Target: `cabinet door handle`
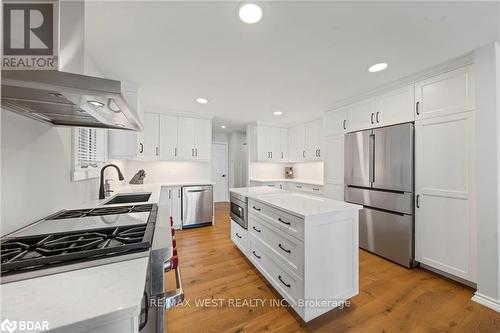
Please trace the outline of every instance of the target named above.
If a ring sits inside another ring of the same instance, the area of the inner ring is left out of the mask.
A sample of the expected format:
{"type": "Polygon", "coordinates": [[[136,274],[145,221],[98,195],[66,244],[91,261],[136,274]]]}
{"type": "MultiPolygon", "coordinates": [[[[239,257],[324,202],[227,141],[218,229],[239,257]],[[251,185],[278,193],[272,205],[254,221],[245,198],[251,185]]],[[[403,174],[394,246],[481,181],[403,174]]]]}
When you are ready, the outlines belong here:
{"type": "Polygon", "coordinates": [[[420,107],[420,103],[418,100],[416,103],[416,114],[419,115],[420,115],[420,110],[419,105],[420,107]]]}
{"type": "Polygon", "coordinates": [[[281,244],[280,242],[278,245],[280,249],[287,253],[291,253],[291,250],[287,249],[284,248],[281,244]]]}
{"type": "Polygon", "coordinates": [[[142,143],[138,144],[140,145],[140,149],[139,153],[141,153],[141,155],[144,151],[144,147],[142,143]]]}
{"type": "Polygon", "coordinates": [[[195,148],[195,156],[198,157],[198,148],[195,148]]]}
{"type": "Polygon", "coordinates": [[[181,196],[181,191],[179,188],[178,193],[178,198],[182,197],[181,196]]]}
{"type": "Polygon", "coordinates": [[[240,236],[236,231],[236,236],[241,239],[243,237],[241,236],[240,236]]]}
{"type": "Polygon", "coordinates": [[[371,116],[370,120],[371,118],[371,124],[374,124],[374,113],[372,113],[371,116]]]}
{"type": "Polygon", "coordinates": [[[304,159],[305,157],[305,150],[303,150],[303,155],[302,153],[304,159]]]}
{"type": "Polygon", "coordinates": [[[322,150],[318,149],[318,157],[321,157],[321,151],[322,150]]]}
{"type": "Polygon", "coordinates": [[[270,152],[271,156],[271,160],[273,158],[273,154],[274,153],[270,152]]]}
{"type": "Polygon", "coordinates": [[[260,259],[262,258],[258,255],[257,255],[255,251],[252,251],[253,255],[257,258],[260,259]]]}
{"type": "Polygon", "coordinates": [[[253,209],[258,211],[262,211],[260,210],[262,209],[255,206],[253,206],[253,209]]]}
{"type": "Polygon", "coordinates": [[[346,130],[346,120],[343,120],[343,129],[346,130]]]}
{"type": "Polygon", "coordinates": [[[254,230],[258,232],[261,233],[262,230],[258,229],[254,226],[252,227],[253,229],[254,230]]]}
{"type": "Polygon", "coordinates": [[[284,155],[282,151],[281,153],[281,159],[285,158],[284,157],[284,155]]]}
{"type": "Polygon", "coordinates": [[[292,285],[288,284],[282,280],[282,278],[280,274],[278,277],[281,283],[287,287],[290,288],[291,286],[292,285]]]}
{"type": "Polygon", "coordinates": [[[174,151],[174,155],[176,158],[177,154],[177,149],[175,146],[174,151]]]}
{"type": "Polygon", "coordinates": [[[192,157],[194,157],[194,148],[192,148],[192,157]]]}
{"type": "Polygon", "coordinates": [[[420,208],[420,195],[417,195],[416,198],[416,207],[419,208],[420,208]]]}
{"type": "Polygon", "coordinates": [[[283,220],[284,219],[278,218],[278,221],[286,225],[291,225],[291,223],[283,220]]]}
{"type": "Polygon", "coordinates": [[[377,112],[376,115],[376,122],[379,123],[379,116],[380,112],[377,112]]]}
{"type": "Polygon", "coordinates": [[[167,191],[169,192],[169,199],[171,199],[171,190],[167,191]]]}
{"type": "Polygon", "coordinates": [[[156,154],[157,157],[159,154],[159,147],[157,147],[155,148],[156,154]]]}

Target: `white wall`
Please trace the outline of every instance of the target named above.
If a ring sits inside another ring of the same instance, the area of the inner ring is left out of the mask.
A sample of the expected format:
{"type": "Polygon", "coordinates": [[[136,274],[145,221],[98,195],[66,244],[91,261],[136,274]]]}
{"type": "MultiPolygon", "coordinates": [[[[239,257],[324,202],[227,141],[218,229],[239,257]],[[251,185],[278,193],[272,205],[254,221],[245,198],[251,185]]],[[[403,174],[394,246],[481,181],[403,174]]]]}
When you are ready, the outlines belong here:
{"type": "Polygon", "coordinates": [[[293,166],[294,174],[294,178],[297,179],[319,182],[323,182],[323,162],[307,162],[284,164],[286,163],[261,163],[251,162],[249,166],[249,175],[250,179],[281,179],[285,178],[284,171],[285,166],[293,166]]]}
{"type": "Polygon", "coordinates": [[[98,196],[98,179],[84,181],[76,182],[71,181],[72,155],[72,133],[71,128],[57,128],[2,109],[1,114],[1,174],[2,194],[1,199],[2,235],[24,226],[59,210],[77,205],[98,196]]]}
{"type": "Polygon", "coordinates": [[[294,178],[305,180],[309,180],[319,182],[323,182],[323,162],[308,162],[304,163],[297,163],[293,164],[294,174],[294,178]]]}
{"type": "Polygon", "coordinates": [[[496,310],[500,312],[500,246],[499,241],[500,219],[498,208],[500,201],[500,72],[500,49],[498,44],[492,44],[475,51],[476,87],[476,144],[477,196],[476,200],[477,210],[477,293],[473,299],[483,304],[494,307],[496,303],[496,310]]]}
{"type": "Polygon", "coordinates": [[[143,169],[146,171],[146,175],[145,182],[166,182],[199,181],[207,181],[211,180],[211,162],[181,162],[159,161],[121,161],[125,164],[124,171],[125,182],[128,182],[138,170],[143,169]]]}
{"type": "Polygon", "coordinates": [[[214,132],[212,135],[212,141],[215,142],[221,142],[228,143],[229,141],[229,135],[228,133],[214,132]]]}

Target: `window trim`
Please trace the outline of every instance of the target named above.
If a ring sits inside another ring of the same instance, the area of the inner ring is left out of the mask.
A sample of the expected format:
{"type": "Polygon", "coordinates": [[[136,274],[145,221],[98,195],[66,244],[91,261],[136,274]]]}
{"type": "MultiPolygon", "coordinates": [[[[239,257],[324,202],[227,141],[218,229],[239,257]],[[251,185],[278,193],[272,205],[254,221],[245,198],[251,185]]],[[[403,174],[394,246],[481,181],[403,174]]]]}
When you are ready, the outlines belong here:
{"type": "Polygon", "coordinates": [[[72,166],[71,171],[72,181],[78,181],[97,178],[100,177],[100,171],[102,167],[107,163],[108,157],[108,136],[107,130],[103,129],[95,129],[103,131],[103,142],[97,142],[97,144],[103,148],[104,152],[104,161],[98,164],[94,167],[90,166],[86,168],[82,168],[78,166],[78,141],[79,129],[80,128],[76,127],[72,129],[72,166]]]}

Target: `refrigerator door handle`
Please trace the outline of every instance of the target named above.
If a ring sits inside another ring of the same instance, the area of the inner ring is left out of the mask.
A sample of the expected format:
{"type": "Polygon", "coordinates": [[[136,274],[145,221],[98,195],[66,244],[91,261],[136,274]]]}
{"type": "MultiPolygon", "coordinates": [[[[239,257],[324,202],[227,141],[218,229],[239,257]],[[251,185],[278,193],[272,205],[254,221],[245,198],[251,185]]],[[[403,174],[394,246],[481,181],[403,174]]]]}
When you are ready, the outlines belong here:
{"type": "Polygon", "coordinates": [[[375,136],[374,134],[370,134],[369,139],[369,181],[372,186],[375,181],[375,160],[374,162],[375,156],[375,136]]]}

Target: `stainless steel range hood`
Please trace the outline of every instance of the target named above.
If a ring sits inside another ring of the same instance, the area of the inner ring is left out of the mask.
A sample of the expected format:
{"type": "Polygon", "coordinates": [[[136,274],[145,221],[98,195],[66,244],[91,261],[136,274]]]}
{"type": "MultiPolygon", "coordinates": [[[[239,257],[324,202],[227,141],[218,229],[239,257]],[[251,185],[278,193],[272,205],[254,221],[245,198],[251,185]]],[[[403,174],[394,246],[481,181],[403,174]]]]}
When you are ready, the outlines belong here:
{"type": "Polygon", "coordinates": [[[142,131],[142,124],[134,105],[130,107],[127,103],[122,93],[122,83],[119,81],[84,75],[85,43],[85,1],[81,0],[59,1],[59,23],[58,58],[59,70],[2,70],[1,83],[1,95],[2,109],[10,110],[53,125],[62,126],[105,128],[142,131]]]}
{"type": "Polygon", "coordinates": [[[53,125],[121,129],[141,131],[142,125],[135,111],[128,106],[122,94],[122,89],[120,81],[106,79],[67,72],[47,70],[2,70],[2,108],[22,114],[53,125]]]}

